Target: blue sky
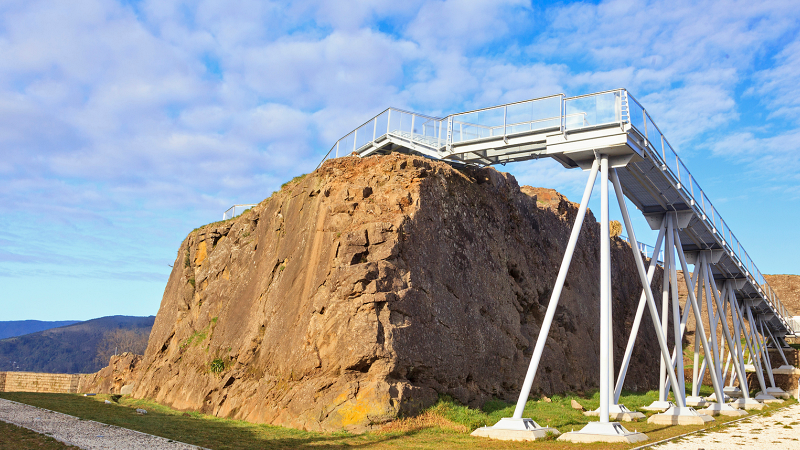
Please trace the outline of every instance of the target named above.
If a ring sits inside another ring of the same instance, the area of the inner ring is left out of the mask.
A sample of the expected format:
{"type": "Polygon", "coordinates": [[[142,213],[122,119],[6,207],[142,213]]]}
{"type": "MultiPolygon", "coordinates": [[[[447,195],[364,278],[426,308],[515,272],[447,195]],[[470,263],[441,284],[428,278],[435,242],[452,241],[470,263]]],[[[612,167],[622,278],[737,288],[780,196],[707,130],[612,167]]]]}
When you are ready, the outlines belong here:
{"type": "MultiPolygon", "coordinates": [[[[231,204],[259,202],[292,176],[311,171],[336,140],[390,105],[434,116],[558,93],[574,95],[621,87],[628,88],[653,117],[763,273],[800,273],[798,226],[800,203],[800,11],[795,1],[778,1],[539,3],[495,0],[447,1],[384,0],[268,2],[264,1],[204,1],[4,0],[0,12],[0,320],[48,320],[87,319],[110,314],[155,315],[180,242],[195,227],[218,219],[231,204]]],[[[556,188],[578,201],[586,175],[544,160],[505,166],[523,184],[556,188]]],[[[655,239],[641,220],[635,221],[641,240],[655,239]]]]}

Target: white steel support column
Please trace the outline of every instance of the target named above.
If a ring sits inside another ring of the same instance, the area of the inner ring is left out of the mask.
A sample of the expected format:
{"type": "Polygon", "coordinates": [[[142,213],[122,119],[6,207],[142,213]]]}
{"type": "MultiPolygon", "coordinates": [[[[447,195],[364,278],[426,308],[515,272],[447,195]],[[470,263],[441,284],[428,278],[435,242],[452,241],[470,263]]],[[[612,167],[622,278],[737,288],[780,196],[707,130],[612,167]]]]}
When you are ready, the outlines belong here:
{"type": "MultiPolygon", "coordinates": [[[[722,395],[715,391],[716,403],[712,403],[698,412],[713,415],[738,416],[746,415],[747,413],[725,403],[726,397],[724,382],[725,378],[722,372],[721,362],[725,343],[731,352],[735,351],[728,327],[726,315],[727,309],[718,295],[716,282],[714,280],[708,252],[702,252],[700,256],[704,263],[705,272],[703,289],[705,293],[707,308],[710,318],[709,322],[712,340],[712,349],[715,356],[714,360],[707,364],[708,358],[704,358],[704,365],[716,374],[716,379],[720,380],[722,395]],[[723,339],[721,348],[717,343],[716,330],[721,320],[723,339]]],[[[731,353],[734,359],[735,372],[738,376],[741,384],[745,386],[744,375],[736,361],[736,355],[731,353]]],[[[721,294],[725,295],[731,283],[726,283],[721,294]]],[[[704,368],[700,373],[700,380],[704,379],[704,368]]],[[[749,394],[745,393],[744,403],[748,401],[749,394]]]]}
{"type": "MultiPolygon", "coordinates": [[[[686,407],[683,396],[676,389],[679,385],[675,370],[670,361],[670,357],[665,336],[659,325],[659,318],[656,306],[651,290],[647,288],[648,283],[641,254],[638,249],[634,249],[634,256],[641,283],[647,296],[647,300],[657,337],[663,361],[665,362],[678,406],[671,408],[665,413],[653,415],[647,422],[685,424],[690,423],[701,424],[714,420],[709,416],[699,414],[691,408],[686,407]]],[[[627,232],[632,241],[636,242],[635,233],[625,204],[621,186],[615,170],[611,176],[627,232]]],[[[667,220],[667,232],[669,232],[671,216],[667,220]]],[[[668,246],[665,250],[665,256],[672,251],[668,246]]],[[[676,349],[680,349],[680,339],[676,344],[676,349]]]]}
{"type": "Polygon", "coordinates": [[[769,334],[771,341],[779,352],[784,363],[785,364],[777,368],[781,370],[789,369],[790,370],[795,368],[789,364],[784,352],[782,348],[781,342],[776,339],[770,329],[767,326],[766,329],[769,334]]]}
{"type": "Polygon", "coordinates": [[[595,160],[592,165],[589,176],[564,255],[535,346],[514,413],[511,418],[503,418],[491,427],[483,427],[473,431],[472,436],[481,436],[507,440],[531,440],[544,438],[549,433],[559,434],[554,428],[542,427],[531,419],[521,418],[539,365],[546,341],[558,304],[584,220],[585,215],[600,165],[599,161],[595,160]]]}
{"type": "MultiPolygon", "coordinates": [[[[750,357],[753,363],[755,370],[762,392],[766,392],[766,386],[760,362],[760,352],[756,346],[756,342],[754,337],[755,333],[755,327],[749,305],[745,302],[743,306],[748,317],[749,332],[743,323],[744,317],[742,313],[742,328],[745,332],[745,342],[747,345],[750,353],[750,357]]],[[[756,400],[761,400],[757,395],[756,400]]]]}
{"type": "MultiPolygon", "coordinates": [[[[676,318],[681,317],[680,310],[680,301],[678,293],[677,276],[677,263],[673,257],[670,273],[671,300],[673,317],[673,328],[676,356],[675,360],[676,366],[676,373],[682,374],[678,378],[679,390],[684,396],[685,402],[685,390],[684,363],[682,349],[682,336],[680,324],[676,318]]],[[[675,248],[679,260],[685,276],[688,277],[688,270],[683,259],[682,249],[678,240],[677,242],[677,225],[671,214],[668,224],[668,233],[667,237],[671,248],[675,248]]],[[[694,298],[694,284],[690,284],[687,280],[686,286],[689,291],[689,299],[694,298]]],[[[701,314],[695,307],[694,312],[697,317],[701,314]]],[[[697,330],[702,330],[702,322],[699,322],[697,330]]]]}
{"type": "Polygon", "coordinates": [[[522,417],[523,410],[528,398],[535,375],[539,364],[546,340],[560,297],[569,268],[577,241],[580,233],[599,167],[599,161],[594,161],[590,174],[572,231],[548,306],[537,340],[529,367],[515,410],[513,417],[518,419],[522,417]]]}
{"type": "Polygon", "coordinates": [[[648,285],[643,288],[636,314],[629,337],[625,352],[616,383],[614,395],[614,403],[618,403],[627,373],[632,353],[646,305],[647,297],[644,289],[649,289],[657,266],[657,257],[661,249],[662,244],[666,231],[666,221],[662,220],[658,235],[648,269],[647,276],[648,285]]]}
{"type": "Polygon", "coordinates": [[[771,384],[771,388],[775,388],[774,376],[772,372],[771,365],[771,359],[769,355],[764,337],[765,334],[764,329],[763,319],[759,316],[757,322],[759,332],[757,336],[763,357],[765,367],[771,384]]]}
{"type": "MultiPolygon", "coordinates": [[[[767,394],[768,394],[785,399],[789,399],[789,394],[781,388],[776,386],[774,382],[774,377],[771,378],[772,383],[772,387],[767,389],[767,394]]],[[[780,350],[780,344],[774,337],[768,325],[766,325],[762,320],[762,334],[766,340],[766,335],[764,335],[765,330],[768,335],[775,346],[780,350]]],[[[769,360],[769,352],[768,348],[765,342],[765,351],[771,368],[771,360],[769,360]]],[[[786,366],[782,366],[777,369],[779,369],[786,366]]],[[[785,356],[783,361],[786,362],[785,356]]],[[[783,357],[782,350],[780,352],[783,357]]],[[[772,370],[770,374],[774,373],[772,370]]]]}
{"type": "MultiPolygon", "coordinates": [[[[637,442],[648,439],[643,433],[629,432],[618,422],[611,422],[609,417],[610,407],[613,400],[613,367],[608,367],[612,363],[611,354],[611,336],[613,332],[611,324],[611,314],[612,306],[611,301],[610,276],[611,264],[608,202],[609,162],[607,154],[600,154],[601,175],[600,270],[600,393],[599,422],[590,422],[579,431],[562,434],[559,440],[575,442],[590,442],[594,441],[615,442],[637,442]]],[[[637,258],[637,265],[643,286],[646,286],[647,278],[638,248],[631,246],[637,258]]],[[[616,173],[612,171],[616,194],[622,210],[624,204],[624,199],[616,177],[616,173]]],[[[629,228],[629,237],[636,243],[635,235],[629,228]]],[[[622,212],[628,224],[627,211],[622,212]]]]}
{"type": "MultiPolygon", "coordinates": [[[[699,349],[700,342],[696,337],[698,328],[698,324],[703,318],[695,315],[695,333],[693,361],[692,396],[695,401],[693,406],[706,403],[700,399],[698,401],[699,395],[699,388],[702,383],[700,376],[700,360],[699,349]]],[[[698,301],[700,309],[702,310],[702,305],[703,291],[700,287],[705,285],[705,259],[700,256],[698,263],[700,270],[700,276],[698,280],[697,287],[698,301]]],[[[710,316],[710,309],[709,311],[709,318],[710,316]]],[[[689,402],[687,398],[687,405],[689,402]]],[[[706,361],[704,358],[704,364],[706,361]]]]}
{"type": "Polygon", "coordinates": [[[608,423],[610,391],[609,369],[610,359],[609,355],[611,330],[610,325],[611,302],[609,281],[610,277],[610,238],[608,204],[608,155],[601,155],[601,210],[600,233],[600,269],[601,273],[600,288],[600,405],[599,419],[601,423],[608,423]]]}
{"type": "MultiPolygon", "coordinates": [[[[684,277],[688,290],[688,296],[693,310],[696,316],[700,317],[700,312],[688,272],[688,268],[685,259],[679,234],[676,229],[675,238],[677,252],[683,271],[684,277]]],[[[719,356],[714,354],[706,337],[704,326],[700,319],[696,332],[696,336],[699,332],[702,342],[705,358],[717,365],[716,360],[719,356]]],[[[721,380],[718,379],[718,373],[715,371],[712,375],[712,382],[717,399],[724,399],[721,380]]]]}

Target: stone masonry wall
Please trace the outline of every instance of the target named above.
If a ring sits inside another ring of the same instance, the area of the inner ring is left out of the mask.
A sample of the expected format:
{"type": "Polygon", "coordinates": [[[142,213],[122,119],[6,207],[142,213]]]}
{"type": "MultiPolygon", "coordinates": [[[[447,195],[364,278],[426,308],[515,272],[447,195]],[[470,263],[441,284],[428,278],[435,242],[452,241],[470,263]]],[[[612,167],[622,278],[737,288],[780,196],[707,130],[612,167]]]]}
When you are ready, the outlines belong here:
{"type": "Polygon", "coordinates": [[[25,372],[0,372],[0,392],[30,392],[53,393],[76,393],[78,389],[78,385],[81,375],[75,374],[58,374],[25,372]]]}

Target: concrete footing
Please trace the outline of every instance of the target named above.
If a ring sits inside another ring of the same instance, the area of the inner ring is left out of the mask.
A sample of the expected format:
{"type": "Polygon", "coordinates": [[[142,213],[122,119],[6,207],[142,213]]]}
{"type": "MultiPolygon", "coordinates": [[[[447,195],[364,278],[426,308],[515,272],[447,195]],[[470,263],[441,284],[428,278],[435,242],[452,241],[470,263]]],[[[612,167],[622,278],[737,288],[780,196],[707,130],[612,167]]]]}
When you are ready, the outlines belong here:
{"type": "Polygon", "coordinates": [[[785,392],[782,388],[776,387],[774,388],[767,388],[767,392],[766,393],[773,396],[774,397],[782,399],[789,399],[790,395],[789,393],[785,392]]]}
{"type": "Polygon", "coordinates": [[[729,386],[723,388],[723,393],[727,396],[734,398],[742,398],[743,394],[740,388],[738,387],[733,387],[729,386]]]}
{"type": "Polygon", "coordinates": [[[746,400],[743,398],[741,398],[728,403],[733,407],[741,409],[750,410],[762,410],[765,406],[764,404],[752,398],[746,400]]]}
{"type": "Polygon", "coordinates": [[[649,438],[643,433],[637,432],[630,432],[617,422],[602,423],[598,422],[590,422],[579,431],[574,431],[562,434],[557,440],[578,443],[602,442],[615,443],[633,443],[645,441],[649,438]]]}
{"type": "Polygon", "coordinates": [[[711,403],[705,408],[697,411],[698,413],[713,416],[721,415],[724,416],[744,416],[749,414],[744,410],[736,408],[724,403],[711,403]]]}
{"type": "Polygon", "coordinates": [[[651,411],[662,412],[668,410],[668,409],[676,406],[675,404],[669,401],[655,401],[649,405],[645,407],[639,408],[646,411],[651,411]]]}
{"type": "Polygon", "coordinates": [[[779,399],[773,396],[773,395],[762,393],[764,392],[759,392],[755,397],[755,399],[761,402],[766,404],[775,403],[781,403],[785,401],[783,399],[779,399]]]}
{"type": "Polygon", "coordinates": [[[723,397],[724,397],[721,402],[715,394],[705,397],[705,400],[709,403],[725,403],[730,401],[733,399],[729,396],[723,393],[723,397]]]}
{"type": "Polygon", "coordinates": [[[789,374],[789,375],[797,373],[796,371],[800,371],[800,370],[793,366],[789,365],[783,365],[775,369],[773,369],[773,374],[789,374]]]}
{"type": "Polygon", "coordinates": [[[716,420],[709,415],[699,413],[690,407],[674,407],[662,413],[656,414],[650,417],[647,422],[652,424],[669,425],[701,425],[716,420]]]}
{"type": "Polygon", "coordinates": [[[708,403],[708,401],[702,397],[698,396],[691,396],[687,397],[685,402],[686,406],[697,407],[705,407],[708,403]]]}
{"type": "MultiPolygon", "coordinates": [[[[615,421],[621,421],[630,422],[636,420],[642,419],[646,417],[643,413],[636,411],[632,411],[623,405],[609,405],[609,419],[615,421]]],[[[600,415],[598,410],[588,411],[582,413],[586,416],[592,416],[596,417],[600,415]]]]}
{"type": "Polygon", "coordinates": [[[503,418],[494,425],[495,426],[478,428],[471,433],[471,436],[488,438],[501,440],[522,441],[531,441],[544,438],[550,435],[560,435],[559,431],[553,428],[540,426],[531,419],[523,418],[519,419],[511,418],[503,418]]]}

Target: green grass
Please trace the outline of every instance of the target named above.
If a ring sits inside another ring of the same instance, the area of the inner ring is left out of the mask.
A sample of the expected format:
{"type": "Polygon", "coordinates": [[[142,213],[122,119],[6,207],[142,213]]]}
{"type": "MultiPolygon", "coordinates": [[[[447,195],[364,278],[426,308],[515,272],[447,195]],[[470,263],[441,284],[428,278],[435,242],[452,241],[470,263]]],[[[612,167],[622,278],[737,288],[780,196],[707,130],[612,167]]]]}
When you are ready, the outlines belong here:
{"type": "MultiPolygon", "coordinates": [[[[293,429],[219,418],[192,412],[182,412],[148,401],[116,396],[100,395],[93,397],[63,394],[0,393],[0,397],[74,415],[83,418],[124,427],[212,449],[335,449],[350,448],[391,449],[508,448],[562,449],[579,448],[598,448],[629,449],[635,445],[607,444],[577,445],[550,440],[528,443],[489,440],[471,437],[468,433],[480,426],[493,424],[502,417],[511,417],[514,405],[498,400],[489,401],[480,409],[468,408],[447,397],[443,397],[433,406],[417,417],[398,420],[387,426],[385,430],[361,434],[308,432],[293,429]],[[136,415],[135,408],[148,409],[148,415],[136,415]],[[103,403],[107,398],[115,403],[108,405],[103,403]]],[[[527,403],[524,416],[533,418],[541,425],[549,425],[563,432],[581,428],[592,419],[571,408],[570,401],[574,399],[588,410],[599,407],[599,394],[593,393],[586,396],[568,395],[553,395],[550,402],[532,400],[527,403]]],[[[627,429],[645,432],[652,442],[689,432],[703,429],[714,430],[733,418],[718,417],[711,427],[647,425],[646,420],[623,424],[627,429]]],[[[646,405],[657,398],[657,391],[641,394],[623,392],[622,402],[631,409],[646,405]]],[[[782,405],[770,406],[760,413],[767,414],[779,407],[796,402],[792,399],[782,405]]],[[[705,386],[701,391],[711,393],[705,386]]]]}
{"type": "Polygon", "coordinates": [[[50,450],[79,449],[79,447],[64,444],[50,437],[15,425],[0,421],[0,449],[31,450],[50,450]]]}

